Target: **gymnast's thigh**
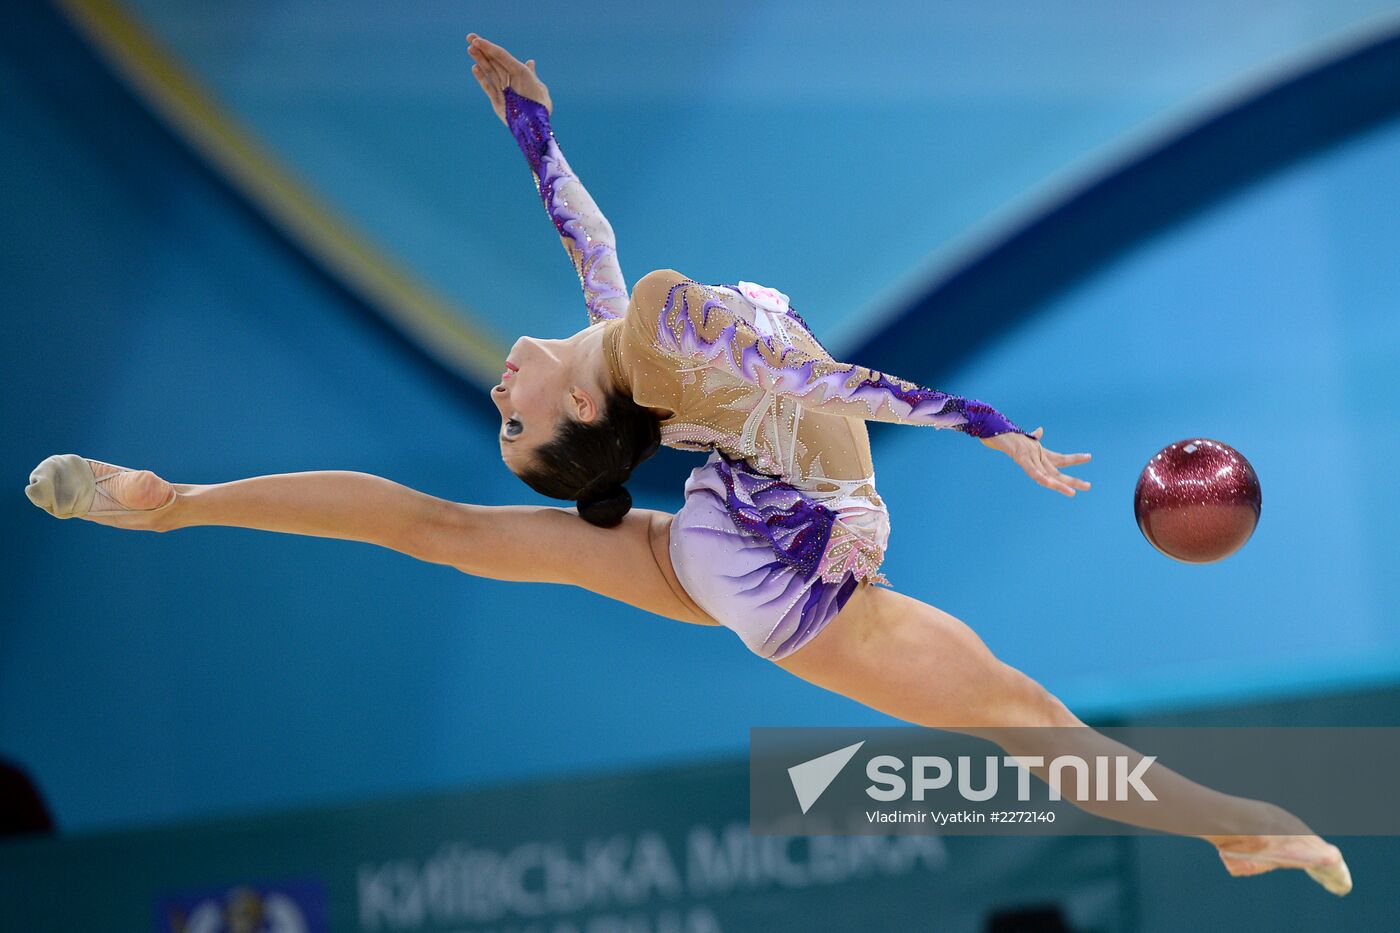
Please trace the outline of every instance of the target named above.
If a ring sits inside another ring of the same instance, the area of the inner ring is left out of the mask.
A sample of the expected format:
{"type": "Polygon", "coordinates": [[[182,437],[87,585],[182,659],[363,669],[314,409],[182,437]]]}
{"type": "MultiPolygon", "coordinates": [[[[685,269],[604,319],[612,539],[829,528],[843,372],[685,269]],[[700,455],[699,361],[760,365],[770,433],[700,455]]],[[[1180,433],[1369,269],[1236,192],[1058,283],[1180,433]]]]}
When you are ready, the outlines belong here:
{"type": "Polygon", "coordinates": [[[583,521],[573,509],[523,506],[459,506],[454,516],[455,541],[473,543],[470,547],[457,546],[436,560],[473,575],[505,580],[575,585],[667,618],[698,624],[716,624],[682,589],[671,562],[669,536],[673,515],[662,511],[633,509],[616,528],[600,528],[583,521]]]}

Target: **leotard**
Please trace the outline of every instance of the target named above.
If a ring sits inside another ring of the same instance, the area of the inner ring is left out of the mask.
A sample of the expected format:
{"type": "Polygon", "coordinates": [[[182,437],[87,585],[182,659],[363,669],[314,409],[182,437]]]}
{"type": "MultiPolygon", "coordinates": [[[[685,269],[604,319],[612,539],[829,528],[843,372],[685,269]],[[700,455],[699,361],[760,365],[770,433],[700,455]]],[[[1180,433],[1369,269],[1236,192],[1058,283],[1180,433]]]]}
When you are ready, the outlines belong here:
{"type": "Polygon", "coordinates": [[[747,281],[705,286],[669,269],[644,275],[630,296],[617,259],[612,229],[562,155],[543,106],[506,89],[507,123],[529,162],[543,202],[579,275],[591,324],[606,327],[605,352],[613,382],[642,406],[671,413],[660,422],[663,445],[710,453],[684,484],[685,503],[670,526],[672,561],[680,583],[700,607],[739,636],[756,654],[777,660],[799,649],[832,620],[860,584],[886,582],[880,571],[889,536],[888,511],[876,491],[865,420],[945,427],[980,438],[1023,431],[986,403],[933,390],[868,368],[834,361],[782,292],[747,281]]]}

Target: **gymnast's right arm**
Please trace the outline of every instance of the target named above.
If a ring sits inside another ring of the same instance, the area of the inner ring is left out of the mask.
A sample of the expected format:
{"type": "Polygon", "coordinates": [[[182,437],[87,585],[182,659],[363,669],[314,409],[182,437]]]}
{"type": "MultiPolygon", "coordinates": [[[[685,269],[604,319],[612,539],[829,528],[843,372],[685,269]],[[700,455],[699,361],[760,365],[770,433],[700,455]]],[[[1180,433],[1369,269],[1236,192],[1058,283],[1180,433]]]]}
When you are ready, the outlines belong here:
{"type": "Polygon", "coordinates": [[[472,70],[500,118],[510,130],[531,168],[541,200],[572,262],[583,289],[590,324],[625,316],[628,303],[628,289],[617,259],[614,233],[609,223],[569,165],[554,136],[550,122],[551,105],[548,90],[535,73],[533,60],[523,65],[506,50],[475,35],[469,36],[471,54],[477,63],[472,70]]]}

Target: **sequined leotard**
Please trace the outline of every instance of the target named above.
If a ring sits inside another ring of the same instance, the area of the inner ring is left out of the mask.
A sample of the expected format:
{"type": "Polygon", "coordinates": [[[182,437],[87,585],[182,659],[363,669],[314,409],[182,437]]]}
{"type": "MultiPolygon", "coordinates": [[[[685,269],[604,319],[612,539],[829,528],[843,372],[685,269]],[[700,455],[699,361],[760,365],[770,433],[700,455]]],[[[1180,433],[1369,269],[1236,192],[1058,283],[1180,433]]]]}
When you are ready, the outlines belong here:
{"type": "Polygon", "coordinates": [[[545,206],[579,274],[591,323],[606,327],[605,350],[613,382],[641,405],[671,413],[660,424],[664,445],[711,453],[685,484],[685,503],[671,526],[672,561],[679,580],[696,603],[762,656],[778,659],[800,648],[831,621],[862,582],[885,582],[879,571],[889,535],[888,513],[877,493],[864,420],[877,420],[949,428],[980,438],[1021,430],[989,405],[919,386],[867,368],[834,361],[781,292],[749,282],[705,286],[669,269],[644,275],[630,297],[617,260],[612,229],[563,157],[543,106],[506,89],[507,123],[529,162],[545,206]]]}

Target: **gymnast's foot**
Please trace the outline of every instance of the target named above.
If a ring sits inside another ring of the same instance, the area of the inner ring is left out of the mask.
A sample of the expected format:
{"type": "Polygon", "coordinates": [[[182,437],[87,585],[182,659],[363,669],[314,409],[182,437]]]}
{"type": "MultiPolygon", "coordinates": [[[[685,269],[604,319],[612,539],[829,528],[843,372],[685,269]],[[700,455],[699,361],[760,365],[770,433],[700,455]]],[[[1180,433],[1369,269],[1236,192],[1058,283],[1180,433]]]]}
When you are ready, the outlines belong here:
{"type": "Polygon", "coordinates": [[[179,496],[172,485],[149,471],[129,469],[100,461],[86,459],[75,454],[50,456],[33,470],[25,491],[31,502],[58,518],[79,518],[116,527],[150,529],[156,527],[179,496]]]}
{"type": "Polygon", "coordinates": [[[1221,858],[1230,874],[1237,877],[1261,874],[1279,868],[1300,868],[1329,892],[1339,896],[1349,893],[1352,888],[1350,872],[1339,849],[1314,835],[1292,835],[1288,836],[1238,836],[1216,843],[1221,858]]]}

